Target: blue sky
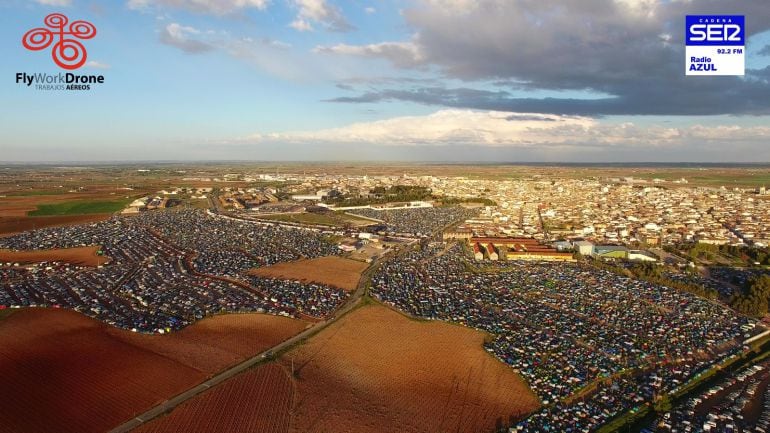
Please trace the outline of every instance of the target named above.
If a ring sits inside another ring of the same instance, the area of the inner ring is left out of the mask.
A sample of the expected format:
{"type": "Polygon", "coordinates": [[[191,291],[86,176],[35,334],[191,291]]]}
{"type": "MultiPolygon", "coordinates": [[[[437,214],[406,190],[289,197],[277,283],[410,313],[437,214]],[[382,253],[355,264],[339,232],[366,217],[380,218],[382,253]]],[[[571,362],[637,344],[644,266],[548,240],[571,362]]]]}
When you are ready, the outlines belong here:
{"type": "Polygon", "coordinates": [[[247,159],[252,160],[366,160],[640,161],[769,161],[770,89],[768,82],[770,12],[763,1],[592,0],[573,2],[517,0],[346,0],[127,0],[104,2],[85,0],[0,1],[0,46],[5,60],[1,62],[0,161],[73,161],[247,159]],[[724,12],[748,15],[747,77],[683,77],[681,36],[684,13],[712,13],[715,7],[724,12]],[[21,38],[28,29],[42,26],[45,15],[55,12],[94,23],[98,36],[85,42],[89,63],[74,73],[104,75],[106,82],[87,91],[43,91],[15,83],[15,73],[65,73],[51,61],[50,49],[33,52],[22,47],[21,38]]]}

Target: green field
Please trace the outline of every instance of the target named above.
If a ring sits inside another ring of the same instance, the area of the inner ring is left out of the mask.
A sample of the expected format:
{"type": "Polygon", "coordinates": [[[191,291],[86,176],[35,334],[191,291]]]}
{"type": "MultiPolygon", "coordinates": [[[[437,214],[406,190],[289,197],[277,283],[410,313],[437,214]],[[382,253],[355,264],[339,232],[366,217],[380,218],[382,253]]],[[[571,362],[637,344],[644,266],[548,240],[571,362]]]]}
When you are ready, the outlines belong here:
{"type": "Polygon", "coordinates": [[[121,200],[88,201],[88,200],[71,201],[53,204],[39,204],[37,210],[28,212],[28,216],[53,216],[74,215],[112,213],[122,210],[131,200],[127,199],[121,200]]]}
{"type": "Polygon", "coordinates": [[[68,193],[68,191],[63,189],[59,189],[55,190],[27,190],[10,192],[4,195],[8,197],[30,197],[35,196],[58,195],[62,195],[68,193]]]}
{"type": "Polygon", "coordinates": [[[211,206],[211,202],[207,199],[188,199],[184,201],[192,207],[198,209],[209,209],[211,206]]]}

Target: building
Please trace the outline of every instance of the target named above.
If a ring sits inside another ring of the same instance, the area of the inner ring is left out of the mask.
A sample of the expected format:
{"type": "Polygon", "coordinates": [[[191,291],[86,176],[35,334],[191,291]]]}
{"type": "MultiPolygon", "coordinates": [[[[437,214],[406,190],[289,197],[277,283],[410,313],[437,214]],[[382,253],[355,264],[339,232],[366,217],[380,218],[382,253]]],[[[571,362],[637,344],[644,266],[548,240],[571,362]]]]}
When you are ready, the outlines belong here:
{"type": "Polygon", "coordinates": [[[628,250],[628,259],[632,261],[640,261],[657,262],[657,258],[651,254],[645,251],[641,250],[628,250]]]}
{"type": "Polygon", "coordinates": [[[554,248],[541,244],[536,239],[530,238],[498,237],[473,237],[468,240],[474,247],[474,257],[478,260],[483,260],[485,251],[490,260],[498,260],[503,257],[507,260],[553,261],[575,261],[572,253],[566,252],[559,252],[554,248]],[[486,245],[486,252],[483,246],[486,245]]]}
{"type": "Polygon", "coordinates": [[[590,242],[586,241],[578,241],[573,243],[574,247],[579,254],[585,256],[590,256],[594,254],[594,244],[590,242]]]}
{"type": "Polygon", "coordinates": [[[487,248],[488,256],[490,260],[496,261],[499,259],[499,255],[496,247],[491,243],[490,242],[487,246],[487,248]]]}
{"type": "Polygon", "coordinates": [[[322,200],[324,196],[320,195],[293,195],[292,194],[291,199],[297,201],[306,201],[304,200],[313,201],[320,201],[322,200]]]}
{"type": "Polygon", "coordinates": [[[604,259],[628,259],[628,255],[629,251],[627,247],[622,246],[610,245],[598,245],[594,247],[594,256],[604,259]]]}
{"type": "Polygon", "coordinates": [[[469,239],[474,235],[470,229],[462,228],[458,228],[456,229],[452,229],[445,231],[442,235],[442,239],[445,241],[458,239],[465,240],[469,239]]]}
{"type": "Polygon", "coordinates": [[[474,259],[478,261],[480,261],[484,259],[484,253],[482,248],[480,244],[478,243],[474,243],[473,245],[474,259]]]}
{"type": "Polygon", "coordinates": [[[560,252],[569,251],[573,249],[573,245],[571,242],[567,241],[555,241],[557,242],[553,242],[553,247],[557,249],[556,250],[560,252]]]}

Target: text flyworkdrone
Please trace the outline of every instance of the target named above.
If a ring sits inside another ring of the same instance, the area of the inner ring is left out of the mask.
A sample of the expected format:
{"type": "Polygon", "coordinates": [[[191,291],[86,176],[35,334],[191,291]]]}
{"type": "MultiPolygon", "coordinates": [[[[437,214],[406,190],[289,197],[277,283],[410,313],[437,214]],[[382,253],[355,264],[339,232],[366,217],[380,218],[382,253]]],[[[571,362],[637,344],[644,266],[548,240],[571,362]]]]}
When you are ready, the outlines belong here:
{"type": "Polygon", "coordinates": [[[104,75],[79,75],[72,73],[60,73],[56,74],[38,73],[31,74],[23,73],[16,73],[16,83],[25,83],[28,87],[35,83],[40,84],[104,84],[104,75]]]}

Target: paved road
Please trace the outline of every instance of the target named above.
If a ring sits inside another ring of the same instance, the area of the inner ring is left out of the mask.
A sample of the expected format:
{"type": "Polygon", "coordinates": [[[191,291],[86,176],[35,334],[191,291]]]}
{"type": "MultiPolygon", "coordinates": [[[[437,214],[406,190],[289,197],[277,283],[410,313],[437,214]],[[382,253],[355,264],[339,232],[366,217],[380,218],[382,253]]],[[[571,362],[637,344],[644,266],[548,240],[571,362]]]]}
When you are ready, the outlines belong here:
{"type": "Polygon", "coordinates": [[[363,272],[356,290],[347,301],[333,316],[326,320],[318,322],[310,328],[285,341],[230,368],[219,373],[200,384],[168,400],[133,418],[111,430],[110,433],[119,433],[128,432],[157,417],[169,412],[186,401],[264,361],[273,354],[289,348],[320,331],[351,311],[359,302],[366,292],[366,284],[369,275],[379,261],[376,261],[363,272]]]}

